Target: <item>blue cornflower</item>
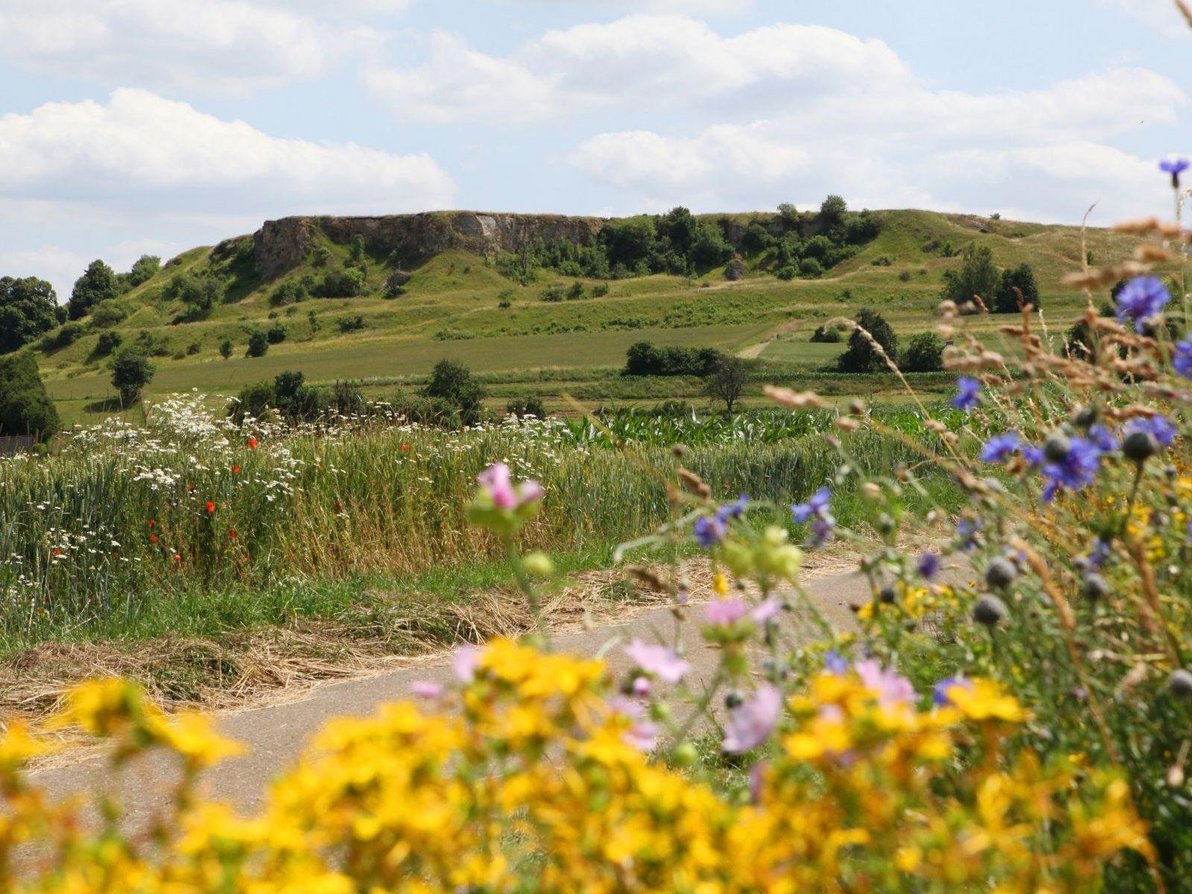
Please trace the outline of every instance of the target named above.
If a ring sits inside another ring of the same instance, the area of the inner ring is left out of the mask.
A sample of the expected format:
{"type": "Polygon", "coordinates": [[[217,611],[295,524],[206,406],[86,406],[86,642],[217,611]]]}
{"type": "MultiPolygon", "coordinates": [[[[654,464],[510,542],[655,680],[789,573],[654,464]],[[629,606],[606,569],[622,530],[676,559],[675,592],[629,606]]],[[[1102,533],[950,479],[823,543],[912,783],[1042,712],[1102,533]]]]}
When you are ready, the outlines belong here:
{"type": "Polygon", "coordinates": [[[980,403],[979,393],[981,385],[980,381],[972,377],[966,376],[960,376],[957,381],[958,394],[950,401],[950,405],[957,409],[968,410],[976,406],[980,403]]]}
{"type": "Polygon", "coordinates": [[[930,581],[935,577],[939,570],[940,564],[940,559],[937,554],[930,552],[925,552],[921,556],[917,564],[917,571],[923,578],[930,581]]]}
{"type": "Polygon", "coordinates": [[[1118,294],[1116,300],[1118,321],[1122,323],[1133,321],[1136,331],[1141,333],[1146,329],[1146,323],[1161,313],[1163,309],[1171,300],[1168,290],[1158,278],[1153,276],[1139,276],[1128,281],[1118,294]]]}
{"type": "Polygon", "coordinates": [[[1044,477],[1048,479],[1042,495],[1044,502],[1050,502],[1061,487],[1071,490],[1078,490],[1091,483],[1095,478],[1100,466],[1102,453],[1095,444],[1081,437],[1072,437],[1070,441],[1069,451],[1062,461],[1045,463],[1042,470],[1044,477]]]}
{"type": "Polygon", "coordinates": [[[1110,555],[1110,546],[1109,542],[1101,538],[1097,538],[1094,542],[1087,559],[1089,567],[1095,570],[1100,570],[1110,555]]]}
{"type": "Polygon", "coordinates": [[[1159,166],[1161,171],[1171,174],[1173,188],[1179,189],[1179,175],[1190,166],[1190,162],[1185,159],[1177,159],[1175,160],[1165,160],[1160,162],[1159,166]]]}
{"type": "Polygon", "coordinates": [[[980,519],[962,518],[957,523],[956,530],[959,548],[966,551],[973,549],[976,545],[976,535],[982,524],[980,519]]]}
{"type": "Polygon", "coordinates": [[[1161,415],[1157,415],[1146,418],[1136,418],[1127,423],[1126,432],[1143,431],[1152,435],[1160,446],[1171,446],[1177,433],[1175,426],[1165,417],[1161,415]]]}
{"type": "Polygon", "coordinates": [[[693,527],[693,535],[698,545],[704,548],[710,548],[720,542],[727,533],[727,528],[724,522],[718,518],[701,517],[697,519],[693,527]]]}
{"type": "Polygon", "coordinates": [[[1173,367],[1177,373],[1186,378],[1192,378],[1192,339],[1186,338],[1176,343],[1174,347],[1172,362],[1173,367]]]}
{"type": "Polygon", "coordinates": [[[791,509],[793,518],[796,523],[804,523],[814,516],[818,517],[826,515],[831,496],[831,490],[825,487],[819,490],[809,499],[807,503],[792,505],[791,509]]]}
{"type": "Polygon", "coordinates": [[[826,671],[834,675],[839,675],[843,674],[848,670],[849,664],[847,659],[834,650],[829,650],[824,657],[824,667],[826,671]]]}
{"type": "Polygon", "coordinates": [[[1020,451],[1023,458],[1031,468],[1037,468],[1042,464],[1044,456],[1042,448],[1035,445],[1024,445],[1020,451]]]}
{"type": "Polygon", "coordinates": [[[716,514],[717,519],[723,523],[729,520],[740,518],[746,510],[748,503],[748,496],[742,493],[739,498],[732,503],[723,506],[719,508],[716,514]]]}
{"type": "Polygon", "coordinates": [[[983,447],[980,456],[982,461],[992,463],[1004,461],[1019,448],[1021,441],[1019,433],[1015,431],[1009,431],[1002,434],[993,436],[983,447]]]}
{"type": "Polygon", "coordinates": [[[1120,443],[1116,435],[1102,423],[1096,423],[1088,428],[1088,440],[1103,453],[1110,453],[1119,449],[1120,443]]]}
{"type": "Polygon", "coordinates": [[[812,524],[812,532],[807,545],[811,547],[816,547],[820,546],[832,537],[836,523],[834,517],[826,513],[816,517],[812,524]]]}
{"type": "Polygon", "coordinates": [[[953,677],[949,677],[941,680],[934,685],[932,699],[935,706],[940,707],[945,707],[951,704],[951,700],[948,695],[950,689],[957,686],[968,688],[972,686],[971,682],[961,674],[953,677]]]}

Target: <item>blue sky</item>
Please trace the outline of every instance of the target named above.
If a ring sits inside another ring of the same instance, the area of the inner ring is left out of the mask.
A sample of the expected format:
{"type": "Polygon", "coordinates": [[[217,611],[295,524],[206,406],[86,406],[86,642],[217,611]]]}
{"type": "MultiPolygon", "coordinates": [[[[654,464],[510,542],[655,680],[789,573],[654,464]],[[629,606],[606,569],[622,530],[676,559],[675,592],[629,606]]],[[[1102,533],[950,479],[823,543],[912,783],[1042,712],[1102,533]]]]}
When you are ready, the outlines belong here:
{"type": "Polygon", "coordinates": [[[264,219],[303,213],[390,213],[447,208],[621,215],[685,205],[697,211],[772,209],[782,201],[808,207],[837,192],[857,208],[921,207],[1075,223],[1095,201],[1094,223],[1165,211],[1171,202],[1156,160],[1191,153],[1192,36],[1171,0],[931,0],[785,0],[467,0],[0,0],[0,274],[50,278],[64,301],[76,276],[97,256],[124,270],[143,252],[163,256],[257,228],[264,219]]]}

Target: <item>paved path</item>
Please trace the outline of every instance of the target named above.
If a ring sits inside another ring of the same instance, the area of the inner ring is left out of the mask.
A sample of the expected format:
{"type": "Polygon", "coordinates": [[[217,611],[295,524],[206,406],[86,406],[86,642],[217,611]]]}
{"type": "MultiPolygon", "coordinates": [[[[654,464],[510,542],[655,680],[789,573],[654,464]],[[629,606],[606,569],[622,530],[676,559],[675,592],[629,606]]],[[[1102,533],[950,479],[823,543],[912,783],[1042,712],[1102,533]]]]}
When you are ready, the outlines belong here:
{"type": "MultiPolygon", "coordinates": [[[[332,717],[369,715],[382,703],[411,696],[411,684],[422,680],[451,682],[449,655],[438,660],[366,678],[317,686],[299,700],[225,714],[217,718],[220,732],[248,746],[248,752],[207,771],[201,781],[203,792],[248,812],[261,806],[267,784],[295,760],[313,733],[332,717]]],[[[33,773],[32,778],[50,794],[59,797],[117,784],[129,809],[127,820],[129,832],[144,829],[154,813],[168,807],[171,783],[176,779],[173,761],[164,756],[151,756],[126,772],[120,781],[110,780],[105,760],[92,754],[74,763],[44,768],[33,773]]],[[[689,680],[707,679],[717,665],[716,653],[702,641],[698,630],[704,614],[702,606],[689,607],[682,622],[677,621],[669,608],[652,609],[623,624],[560,635],[552,643],[560,651],[604,657],[615,670],[626,669],[627,660],[618,645],[638,636],[646,641],[673,640],[677,622],[693,669],[689,680]]],[[[866,581],[851,573],[821,577],[807,582],[814,604],[833,627],[846,630],[855,623],[847,604],[868,598],[866,581]]],[[[784,631],[794,640],[808,642],[823,638],[804,609],[784,615],[784,631]]]]}

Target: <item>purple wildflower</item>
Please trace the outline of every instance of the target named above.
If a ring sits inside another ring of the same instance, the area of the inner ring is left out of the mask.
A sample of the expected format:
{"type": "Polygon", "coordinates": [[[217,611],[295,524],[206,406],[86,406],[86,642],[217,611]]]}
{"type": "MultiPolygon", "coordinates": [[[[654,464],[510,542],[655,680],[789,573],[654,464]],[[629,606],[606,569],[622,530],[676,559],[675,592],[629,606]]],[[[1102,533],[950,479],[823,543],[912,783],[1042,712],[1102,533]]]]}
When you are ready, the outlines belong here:
{"type": "Polygon", "coordinates": [[[718,626],[727,626],[735,623],[745,617],[748,612],[748,606],[739,597],[725,600],[721,599],[711,601],[706,607],[706,616],[709,623],[718,626]]]}
{"type": "Polygon", "coordinates": [[[696,520],[693,529],[693,535],[698,545],[706,549],[715,546],[727,535],[727,529],[725,523],[719,518],[702,517],[696,520]]]}
{"type": "Polygon", "coordinates": [[[677,683],[690,669],[690,664],[681,658],[672,648],[661,645],[649,644],[635,638],[625,649],[626,654],[631,658],[639,669],[668,683],[677,683]]]}
{"type": "Polygon", "coordinates": [[[764,787],[765,779],[768,768],[768,763],[764,761],[758,761],[751,768],[749,774],[749,790],[751,803],[755,805],[759,804],[764,787]]]}
{"type": "Polygon", "coordinates": [[[917,570],[920,576],[929,581],[933,579],[938,573],[940,566],[940,558],[937,554],[930,552],[926,552],[921,555],[917,565],[917,570]]]}
{"type": "Polygon", "coordinates": [[[1100,422],[1088,427],[1088,440],[1099,450],[1103,453],[1111,453],[1119,449],[1120,445],[1119,440],[1113,432],[1100,422]]]}
{"type": "Polygon", "coordinates": [[[1043,474],[1048,482],[1045,486],[1042,497],[1045,502],[1050,502],[1061,487],[1071,490],[1079,490],[1093,482],[1100,467],[1101,453],[1095,444],[1081,437],[1072,437],[1070,441],[1069,450],[1062,461],[1046,463],[1043,467],[1043,474]]]}
{"type": "Polygon", "coordinates": [[[793,520],[797,523],[804,523],[814,516],[819,517],[827,514],[831,493],[830,489],[825,487],[820,489],[809,499],[807,503],[792,505],[791,509],[793,520]]]}
{"type": "Polygon", "coordinates": [[[1190,166],[1190,162],[1185,159],[1177,159],[1173,160],[1162,160],[1159,165],[1160,170],[1171,175],[1173,188],[1178,190],[1180,185],[1179,175],[1190,166]]]}
{"type": "Polygon", "coordinates": [[[661,732],[659,725],[646,719],[646,709],[642,704],[624,696],[617,695],[609,698],[606,703],[613,712],[633,722],[623,735],[623,740],[632,747],[644,752],[652,751],[661,732]]]}
{"type": "Polygon", "coordinates": [[[933,688],[933,704],[939,707],[943,707],[952,704],[951,700],[948,693],[952,687],[959,686],[971,689],[972,683],[962,675],[952,677],[949,677],[939,681],[933,688]]]}
{"type": "Polygon", "coordinates": [[[1142,431],[1151,434],[1160,446],[1171,446],[1177,433],[1175,426],[1165,417],[1161,415],[1156,415],[1150,417],[1133,419],[1127,424],[1126,432],[1142,431]]]}
{"type": "Polygon", "coordinates": [[[1021,437],[1017,431],[1009,431],[1002,434],[991,437],[981,450],[980,459],[985,462],[991,463],[1002,462],[1015,452],[1020,447],[1021,437]]]}
{"type": "Polygon", "coordinates": [[[1034,445],[1024,445],[1020,452],[1023,458],[1031,468],[1037,468],[1043,463],[1043,452],[1041,447],[1034,445]]]}
{"type": "Polygon", "coordinates": [[[1183,377],[1192,379],[1192,339],[1185,338],[1175,344],[1172,359],[1172,365],[1176,372],[1183,377]]]}
{"type": "Polygon", "coordinates": [[[750,618],[759,625],[763,625],[776,617],[780,613],[783,604],[781,600],[776,597],[770,597],[754,608],[750,613],[750,618]]]}
{"type": "Polygon", "coordinates": [[[869,659],[855,663],[855,669],[863,684],[878,695],[879,704],[885,707],[913,703],[915,696],[913,686],[906,678],[889,669],[885,669],[875,660],[869,659]]]}
{"type": "Polygon", "coordinates": [[[739,498],[732,503],[723,506],[719,508],[716,514],[717,519],[723,523],[740,518],[746,510],[748,503],[748,496],[742,493],[739,498]]]}
{"type": "Polygon", "coordinates": [[[967,376],[960,376],[957,381],[957,395],[950,401],[950,405],[956,409],[969,410],[977,406],[981,401],[979,394],[981,384],[978,379],[967,376]]]}
{"type": "Polygon", "coordinates": [[[777,722],[782,706],[782,697],[778,689],[768,684],[762,684],[749,699],[730,712],[726,726],[726,733],[722,748],[726,753],[742,753],[752,750],[768,740],[777,722]]]}
{"type": "Polygon", "coordinates": [[[1146,329],[1148,322],[1160,314],[1171,299],[1168,290],[1158,278],[1153,276],[1140,276],[1129,280],[1117,295],[1117,320],[1122,323],[1133,321],[1136,331],[1141,333],[1146,329]]]}
{"type": "Polygon", "coordinates": [[[480,655],[479,649],[474,646],[463,646],[454,652],[451,660],[453,671],[458,679],[463,683],[467,684],[473,682],[480,655]]]}
{"type": "Polygon", "coordinates": [[[816,518],[812,525],[812,531],[807,543],[809,547],[817,547],[828,541],[832,537],[836,523],[834,517],[829,515],[816,518]]]}
{"type": "Polygon", "coordinates": [[[639,676],[632,681],[631,689],[634,696],[641,698],[645,698],[650,694],[652,686],[650,681],[647,677],[639,676]]]}
{"type": "Polygon", "coordinates": [[[833,675],[840,675],[846,672],[849,666],[846,658],[834,650],[829,650],[824,657],[824,667],[827,672],[833,675]]]}
{"type": "Polygon", "coordinates": [[[956,530],[958,543],[959,548],[966,551],[973,549],[976,545],[976,534],[981,527],[981,523],[980,519],[962,518],[958,521],[956,530]]]}
{"type": "Polygon", "coordinates": [[[415,696],[426,699],[436,699],[440,697],[444,694],[444,688],[441,684],[431,681],[416,681],[411,684],[411,691],[415,696]]]}
{"type": "Polygon", "coordinates": [[[515,490],[513,486],[509,467],[503,461],[493,464],[478,476],[477,481],[490,498],[497,509],[512,510],[529,503],[536,502],[543,497],[543,489],[538,482],[530,480],[521,482],[515,490]]]}

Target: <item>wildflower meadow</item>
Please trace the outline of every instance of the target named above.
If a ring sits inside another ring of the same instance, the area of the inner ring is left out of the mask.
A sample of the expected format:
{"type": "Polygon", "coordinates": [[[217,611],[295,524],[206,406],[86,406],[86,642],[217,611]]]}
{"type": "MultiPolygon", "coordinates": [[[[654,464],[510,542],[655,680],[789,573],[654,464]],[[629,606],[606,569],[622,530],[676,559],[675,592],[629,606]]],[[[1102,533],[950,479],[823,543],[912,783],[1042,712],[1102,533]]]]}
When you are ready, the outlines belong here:
{"type": "Polygon", "coordinates": [[[1069,282],[1088,292],[1087,341],[1056,353],[1031,305],[1001,331],[1019,350],[997,353],[966,330],[979,306],[945,303],[937,319],[958,384],[951,406],[874,412],[861,403],[831,414],[817,395],[770,388],[773,401],[815,428],[787,442],[609,450],[559,424],[503,426],[437,438],[398,426],[284,435],[260,423],[234,429],[181,401],[142,431],[113,426],[77,435],[59,456],[3,464],[9,618],[125,609],[140,582],[315,572],[383,560],[402,568],[441,555],[508,554],[521,594],[535,614],[554,553],[581,537],[625,536],[617,558],[637,562],[697,550],[711,566],[714,600],[692,605],[679,570],[638,567],[638,577],[671,601],[676,618],[695,616],[719,660],[711,680],[694,682],[683,641],[621,643],[632,669],[615,676],[603,661],[555,652],[547,629],[457,650],[453,686],[419,686],[419,700],[393,703],[371,719],[334,722],[272,787],[266,808],[250,817],[202,799],[193,785],[200,769],[236,751],[200,716],[165,717],[130,684],[108,679],[74,689],[59,720],[109,742],[115,772],[143,750],[170,750],[185,770],[173,812],[146,841],[124,837],[119,803],[103,802],[99,829],[79,820],[78,806],[44,799],[22,768],[47,747],[35,730],[13,725],[0,741],[0,880],[12,891],[378,892],[383,891],[1192,892],[1192,794],[1186,774],[1192,739],[1192,476],[1187,447],[1192,386],[1187,230],[1181,225],[1183,160],[1169,160],[1178,215],[1120,224],[1139,241],[1135,261],[1073,272],[1069,282]],[[868,589],[852,633],[822,625],[822,642],[798,644],[783,633],[785,614],[816,615],[800,571],[811,553],[838,541],[854,544],[868,589]],[[948,527],[930,548],[906,549],[908,531],[930,516],[948,527]]]}

